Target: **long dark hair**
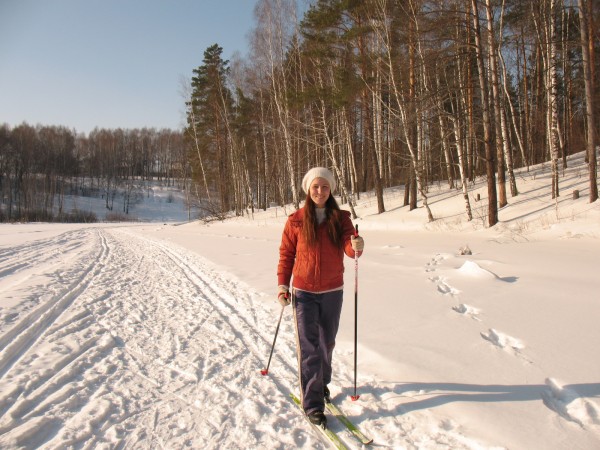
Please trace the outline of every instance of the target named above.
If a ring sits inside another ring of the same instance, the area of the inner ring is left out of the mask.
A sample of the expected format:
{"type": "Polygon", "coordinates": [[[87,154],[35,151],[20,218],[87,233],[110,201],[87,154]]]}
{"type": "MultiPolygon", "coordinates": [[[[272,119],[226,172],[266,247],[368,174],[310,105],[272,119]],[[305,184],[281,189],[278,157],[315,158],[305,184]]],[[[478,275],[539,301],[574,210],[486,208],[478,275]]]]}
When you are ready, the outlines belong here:
{"type": "MultiPolygon", "coordinates": [[[[341,248],[343,244],[342,239],[342,229],[340,209],[334,197],[331,193],[325,204],[326,218],[325,220],[327,224],[328,235],[332,243],[337,247],[341,248]]],[[[316,205],[308,192],[306,199],[304,210],[302,233],[305,240],[309,246],[314,246],[317,242],[317,232],[318,224],[316,214],[316,205]]]]}

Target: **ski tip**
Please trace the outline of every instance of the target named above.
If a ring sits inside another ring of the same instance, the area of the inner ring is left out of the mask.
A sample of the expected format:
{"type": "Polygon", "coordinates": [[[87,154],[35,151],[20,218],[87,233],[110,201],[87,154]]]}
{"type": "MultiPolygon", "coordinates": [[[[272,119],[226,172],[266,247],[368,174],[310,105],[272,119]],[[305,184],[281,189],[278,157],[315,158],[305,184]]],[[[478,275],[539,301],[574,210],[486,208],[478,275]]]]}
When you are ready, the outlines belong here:
{"type": "Polygon", "coordinates": [[[357,401],[360,397],[360,395],[352,395],[351,397],[350,395],[350,399],[353,401],[357,401]]]}
{"type": "Polygon", "coordinates": [[[267,369],[263,369],[260,371],[261,375],[265,376],[268,375],[268,371],[267,369]]]}

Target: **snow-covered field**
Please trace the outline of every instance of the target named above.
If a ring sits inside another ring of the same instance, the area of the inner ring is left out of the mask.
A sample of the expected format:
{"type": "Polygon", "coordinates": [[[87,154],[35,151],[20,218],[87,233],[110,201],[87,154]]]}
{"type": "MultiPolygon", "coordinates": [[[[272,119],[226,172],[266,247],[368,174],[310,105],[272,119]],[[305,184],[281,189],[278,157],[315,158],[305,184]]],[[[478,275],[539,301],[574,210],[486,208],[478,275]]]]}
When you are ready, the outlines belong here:
{"type": "MultiPolygon", "coordinates": [[[[290,309],[286,309],[268,376],[259,374],[267,361],[280,309],[275,299],[278,246],[288,206],[222,222],[67,225],[47,224],[0,225],[0,448],[202,448],[227,449],[326,448],[287,395],[296,389],[295,343],[290,309]]],[[[486,201],[472,202],[475,220],[466,222],[461,195],[444,187],[431,189],[430,203],[436,222],[427,225],[423,208],[411,212],[401,206],[403,190],[386,191],[386,214],[377,215],[373,195],[363,194],[357,208],[359,226],[367,247],[359,262],[358,301],[358,402],[347,398],[353,393],[354,261],[347,259],[345,302],[337,348],[334,354],[333,400],[374,440],[374,448],[415,449],[600,449],[600,278],[600,203],[589,204],[587,173],[581,155],[576,155],[561,180],[562,195],[557,203],[550,199],[547,167],[519,173],[520,194],[500,211],[501,223],[491,229],[484,228],[486,201]],[[581,199],[572,200],[572,190],[580,189],[581,199]],[[468,245],[472,255],[459,254],[468,245]]],[[[360,448],[334,418],[329,424],[353,448],[360,448]]],[[[471,192],[486,196],[486,186],[478,183],[471,192]]]]}
{"type": "Polygon", "coordinates": [[[124,218],[119,220],[150,222],[161,222],[184,221],[198,216],[198,210],[193,207],[188,210],[185,204],[185,194],[175,186],[161,186],[158,181],[144,181],[140,180],[130,197],[129,214],[125,214],[125,198],[123,190],[117,191],[112,202],[108,202],[113,208],[109,211],[106,207],[106,200],[103,193],[98,191],[85,197],[69,195],[65,195],[64,204],[64,211],[69,212],[74,209],[86,212],[93,212],[96,216],[98,221],[115,221],[107,220],[107,216],[116,216],[124,218]]]}

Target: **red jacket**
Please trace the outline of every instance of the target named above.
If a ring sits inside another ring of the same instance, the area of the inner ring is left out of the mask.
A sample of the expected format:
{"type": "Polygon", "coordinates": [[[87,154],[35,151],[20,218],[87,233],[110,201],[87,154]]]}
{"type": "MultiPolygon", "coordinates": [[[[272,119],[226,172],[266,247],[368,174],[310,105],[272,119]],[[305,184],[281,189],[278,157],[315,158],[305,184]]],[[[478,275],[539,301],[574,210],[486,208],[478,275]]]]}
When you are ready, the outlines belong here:
{"type": "Polygon", "coordinates": [[[290,286],[290,280],[293,274],[293,287],[298,289],[316,293],[334,290],[343,286],[343,276],[344,268],[343,261],[344,253],[353,259],[355,255],[351,245],[351,237],[355,231],[348,211],[341,211],[342,237],[343,249],[335,246],[328,237],[326,221],[318,226],[317,243],[314,247],[308,247],[301,233],[304,214],[303,207],[288,217],[283,233],[280,248],[280,257],[278,267],[278,284],[290,286]]]}

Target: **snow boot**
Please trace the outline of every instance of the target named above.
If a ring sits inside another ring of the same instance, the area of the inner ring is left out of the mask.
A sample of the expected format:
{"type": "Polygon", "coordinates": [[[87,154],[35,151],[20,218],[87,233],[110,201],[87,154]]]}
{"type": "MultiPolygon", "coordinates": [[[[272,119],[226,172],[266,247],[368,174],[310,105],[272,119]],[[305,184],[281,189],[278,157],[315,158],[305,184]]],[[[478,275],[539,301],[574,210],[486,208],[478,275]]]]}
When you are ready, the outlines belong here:
{"type": "Polygon", "coordinates": [[[324,429],[328,428],[327,427],[327,419],[323,411],[316,410],[308,414],[308,418],[312,424],[321,427],[324,429]]]}

